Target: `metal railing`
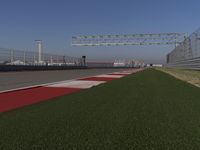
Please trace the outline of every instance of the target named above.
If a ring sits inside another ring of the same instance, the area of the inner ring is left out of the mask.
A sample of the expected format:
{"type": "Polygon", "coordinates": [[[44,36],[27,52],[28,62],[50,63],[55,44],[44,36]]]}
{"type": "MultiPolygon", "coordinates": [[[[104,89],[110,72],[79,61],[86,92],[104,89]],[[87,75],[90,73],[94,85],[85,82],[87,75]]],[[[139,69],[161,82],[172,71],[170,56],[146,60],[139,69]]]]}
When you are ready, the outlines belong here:
{"type": "Polygon", "coordinates": [[[0,65],[21,65],[40,66],[81,66],[83,65],[83,61],[82,58],[71,57],[69,56],[59,55],[43,53],[42,55],[42,59],[40,62],[38,59],[38,53],[36,52],[25,51],[19,50],[8,49],[4,48],[0,48],[0,65]]]}
{"type": "Polygon", "coordinates": [[[198,30],[194,32],[181,43],[171,52],[167,55],[167,66],[170,67],[178,67],[192,69],[200,69],[200,29],[198,29],[198,30]]]}

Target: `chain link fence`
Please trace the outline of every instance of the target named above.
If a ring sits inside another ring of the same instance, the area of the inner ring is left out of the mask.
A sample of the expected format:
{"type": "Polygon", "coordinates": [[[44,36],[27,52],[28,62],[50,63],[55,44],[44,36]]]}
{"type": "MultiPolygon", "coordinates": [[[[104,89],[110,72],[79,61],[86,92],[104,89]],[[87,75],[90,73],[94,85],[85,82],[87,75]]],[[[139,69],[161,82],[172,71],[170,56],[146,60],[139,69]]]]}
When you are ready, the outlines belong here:
{"type": "Polygon", "coordinates": [[[194,32],[181,43],[171,52],[167,55],[167,66],[170,67],[178,67],[194,69],[200,69],[200,27],[198,30],[194,32]]]}
{"type": "Polygon", "coordinates": [[[0,48],[0,65],[22,65],[29,66],[27,65],[34,66],[83,66],[83,59],[74,57],[57,55],[44,53],[42,55],[42,61],[39,61],[38,58],[38,53],[36,52],[25,51],[17,50],[10,49],[0,48]]]}

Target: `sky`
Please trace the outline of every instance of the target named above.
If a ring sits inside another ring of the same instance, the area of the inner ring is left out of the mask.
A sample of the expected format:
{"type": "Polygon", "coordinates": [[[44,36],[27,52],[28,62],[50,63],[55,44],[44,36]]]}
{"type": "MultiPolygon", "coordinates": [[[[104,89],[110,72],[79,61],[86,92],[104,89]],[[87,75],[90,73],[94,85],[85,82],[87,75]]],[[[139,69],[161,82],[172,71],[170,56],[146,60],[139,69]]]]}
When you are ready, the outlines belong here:
{"type": "Polygon", "coordinates": [[[160,46],[119,46],[87,47],[71,47],[71,37],[78,35],[118,34],[152,33],[175,32],[182,32],[190,34],[200,27],[200,1],[198,0],[117,0],[0,0],[0,47],[31,51],[36,51],[35,40],[39,39],[43,40],[45,53],[59,54],[80,57],[85,54],[88,60],[95,61],[112,61],[116,59],[131,59],[142,60],[148,63],[165,63],[166,56],[174,47],[173,45],[169,46],[164,45],[160,46]]]}

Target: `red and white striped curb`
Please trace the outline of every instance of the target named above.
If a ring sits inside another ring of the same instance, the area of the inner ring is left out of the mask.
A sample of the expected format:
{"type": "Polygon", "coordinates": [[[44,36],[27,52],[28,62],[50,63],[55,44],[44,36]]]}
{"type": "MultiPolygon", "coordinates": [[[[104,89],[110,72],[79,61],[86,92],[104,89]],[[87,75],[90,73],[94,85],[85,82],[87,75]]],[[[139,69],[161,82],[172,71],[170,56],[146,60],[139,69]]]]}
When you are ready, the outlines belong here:
{"type": "Polygon", "coordinates": [[[98,75],[74,80],[70,80],[53,83],[46,84],[34,86],[32,87],[23,88],[11,91],[1,92],[0,93],[0,112],[10,111],[11,110],[36,103],[57,97],[74,93],[78,92],[83,89],[88,89],[92,87],[97,86],[104,83],[121,78],[130,74],[138,72],[144,70],[142,69],[135,69],[133,70],[129,70],[120,72],[116,72],[108,74],[98,75]]]}

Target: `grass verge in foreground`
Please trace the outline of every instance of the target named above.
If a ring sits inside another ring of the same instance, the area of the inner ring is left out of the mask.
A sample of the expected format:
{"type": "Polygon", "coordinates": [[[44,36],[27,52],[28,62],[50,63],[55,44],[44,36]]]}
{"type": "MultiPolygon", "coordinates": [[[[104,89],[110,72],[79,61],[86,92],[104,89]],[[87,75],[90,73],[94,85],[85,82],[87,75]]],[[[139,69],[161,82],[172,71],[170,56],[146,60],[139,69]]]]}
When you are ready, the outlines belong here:
{"type": "Polygon", "coordinates": [[[0,149],[3,150],[26,150],[41,149],[54,150],[89,149],[93,150],[132,149],[136,150],[140,149],[144,150],[159,149],[163,150],[168,149],[176,149],[185,150],[200,149],[200,89],[193,86],[162,72],[153,69],[149,69],[126,77],[103,85],[68,96],[58,98],[54,100],[30,106],[17,110],[0,114],[0,149]]]}

